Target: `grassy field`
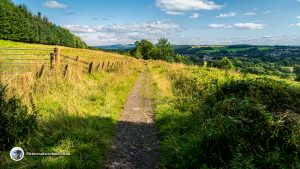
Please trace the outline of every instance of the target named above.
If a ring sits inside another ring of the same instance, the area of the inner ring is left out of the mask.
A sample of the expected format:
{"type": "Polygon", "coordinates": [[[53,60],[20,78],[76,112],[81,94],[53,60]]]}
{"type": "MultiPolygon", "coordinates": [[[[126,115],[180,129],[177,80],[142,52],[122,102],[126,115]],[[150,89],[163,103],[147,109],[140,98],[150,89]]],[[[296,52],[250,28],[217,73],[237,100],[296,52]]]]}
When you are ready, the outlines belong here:
{"type": "Polygon", "coordinates": [[[159,130],[161,158],[160,164],[161,168],[299,168],[299,156],[297,155],[299,143],[299,119],[299,109],[300,83],[293,81],[280,79],[276,77],[268,76],[247,75],[247,77],[235,72],[230,72],[227,76],[224,71],[216,69],[194,67],[190,67],[178,64],[169,64],[154,61],[149,64],[153,80],[153,87],[155,95],[155,104],[156,120],[159,130]],[[249,93],[247,93],[247,85],[251,85],[249,93]],[[266,135],[258,135],[264,133],[266,135]]]}
{"type": "MultiPolygon", "coordinates": [[[[244,48],[246,47],[236,48],[229,48],[225,46],[194,46],[190,49],[198,49],[200,50],[196,53],[208,53],[219,52],[223,50],[226,51],[234,53],[239,52],[245,51],[251,49],[251,47],[248,47],[244,48]],[[206,48],[210,48],[211,49],[206,49],[206,48]]],[[[257,47],[259,51],[260,50],[262,51],[272,49],[272,47],[257,47]]]]}
{"type": "MultiPolygon", "coordinates": [[[[120,55],[96,51],[60,47],[61,53],[74,57],[79,56],[82,60],[98,62],[109,61],[126,61],[127,64],[112,70],[100,70],[91,74],[81,71],[81,67],[71,67],[66,77],[63,77],[60,69],[53,71],[46,69],[43,78],[36,79],[35,72],[15,75],[16,74],[1,75],[1,85],[8,85],[8,97],[15,95],[30,106],[29,102],[33,100],[35,106],[38,111],[38,128],[36,132],[30,134],[29,139],[23,140],[15,145],[23,148],[25,152],[39,153],[46,152],[69,152],[71,156],[59,156],[55,157],[43,156],[27,156],[20,162],[15,162],[10,159],[8,151],[0,153],[0,168],[100,168],[103,166],[113,133],[115,125],[128,94],[142,68],[142,62],[125,57],[120,55]]],[[[0,40],[0,44],[1,48],[24,48],[47,49],[53,49],[54,46],[41,45],[20,43],[0,40]]],[[[49,52],[44,52],[45,57],[49,56],[49,52]]]]}

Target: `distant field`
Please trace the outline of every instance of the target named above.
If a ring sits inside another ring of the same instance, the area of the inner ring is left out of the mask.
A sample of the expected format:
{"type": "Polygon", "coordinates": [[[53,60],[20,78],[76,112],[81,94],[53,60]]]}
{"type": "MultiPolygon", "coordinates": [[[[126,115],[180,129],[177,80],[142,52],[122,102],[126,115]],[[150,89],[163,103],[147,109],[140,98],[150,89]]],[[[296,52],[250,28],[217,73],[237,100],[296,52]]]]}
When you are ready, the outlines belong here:
{"type": "MultiPolygon", "coordinates": [[[[234,48],[230,48],[225,46],[192,46],[191,49],[198,49],[200,50],[196,53],[208,53],[219,52],[223,50],[226,51],[234,53],[237,52],[241,51],[245,51],[251,49],[251,47],[234,48]]],[[[271,47],[258,47],[257,46],[258,50],[264,51],[262,50],[268,50],[273,48],[271,47]]]]}

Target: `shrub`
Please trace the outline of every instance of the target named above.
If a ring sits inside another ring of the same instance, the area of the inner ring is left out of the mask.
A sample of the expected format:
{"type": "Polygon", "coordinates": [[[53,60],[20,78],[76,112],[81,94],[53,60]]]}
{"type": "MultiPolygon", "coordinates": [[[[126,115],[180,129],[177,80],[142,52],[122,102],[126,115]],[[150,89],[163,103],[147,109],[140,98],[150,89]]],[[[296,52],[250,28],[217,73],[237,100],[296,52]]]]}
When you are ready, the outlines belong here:
{"type": "Polygon", "coordinates": [[[162,152],[169,155],[167,160],[163,161],[164,165],[171,168],[200,168],[200,166],[210,168],[300,168],[300,160],[300,126],[299,122],[300,118],[300,92],[299,87],[294,87],[282,81],[273,80],[268,78],[244,79],[239,79],[227,78],[223,81],[214,80],[206,82],[200,82],[204,79],[196,79],[189,77],[183,77],[180,76],[172,78],[173,82],[173,92],[177,97],[176,103],[174,107],[179,111],[184,112],[192,112],[184,119],[182,117],[173,121],[172,126],[174,129],[170,130],[172,139],[165,139],[163,143],[165,150],[162,152]],[[168,143],[170,147],[165,146],[168,143]]]}
{"type": "Polygon", "coordinates": [[[300,154],[299,153],[300,139],[299,126],[300,102],[300,90],[290,87],[287,83],[264,78],[259,78],[252,80],[247,79],[241,80],[231,80],[219,85],[213,95],[209,95],[205,102],[205,120],[202,124],[202,127],[206,127],[209,132],[202,131],[202,139],[199,144],[204,153],[199,155],[199,158],[206,164],[217,168],[222,167],[231,166],[231,168],[254,168],[284,168],[288,168],[299,167],[300,154]],[[203,157],[215,157],[208,160],[203,157]]]}
{"type": "Polygon", "coordinates": [[[32,111],[34,112],[29,112],[28,108],[22,104],[20,100],[15,98],[14,97],[7,100],[5,98],[5,88],[1,87],[0,88],[0,127],[0,134],[2,138],[0,140],[0,150],[10,149],[16,142],[25,139],[31,131],[33,131],[37,126],[37,114],[35,110],[32,111]]]}

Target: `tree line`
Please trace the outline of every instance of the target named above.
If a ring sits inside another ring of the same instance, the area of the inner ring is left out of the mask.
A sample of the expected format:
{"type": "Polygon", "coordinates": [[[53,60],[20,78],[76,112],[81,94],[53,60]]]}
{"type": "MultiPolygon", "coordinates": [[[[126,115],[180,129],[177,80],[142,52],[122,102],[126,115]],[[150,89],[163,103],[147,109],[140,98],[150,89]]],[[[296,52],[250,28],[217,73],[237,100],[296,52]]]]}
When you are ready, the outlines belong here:
{"type": "Polygon", "coordinates": [[[39,12],[35,15],[30,11],[28,9],[25,5],[16,5],[11,2],[11,0],[0,0],[0,39],[31,43],[35,43],[53,45],[58,45],[77,48],[87,48],[87,45],[78,37],[73,34],[68,30],[52,23],[44,16],[39,12]]]}
{"type": "Polygon", "coordinates": [[[172,46],[168,39],[164,38],[159,38],[157,44],[153,44],[153,43],[145,39],[135,42],[136,47],[130,53],[133,57],[142,59],[147,60],[153,59],[154,60],[164,60],[170,62],[182,62],[184,58],[182,55],[176,55],[172,46]]]}

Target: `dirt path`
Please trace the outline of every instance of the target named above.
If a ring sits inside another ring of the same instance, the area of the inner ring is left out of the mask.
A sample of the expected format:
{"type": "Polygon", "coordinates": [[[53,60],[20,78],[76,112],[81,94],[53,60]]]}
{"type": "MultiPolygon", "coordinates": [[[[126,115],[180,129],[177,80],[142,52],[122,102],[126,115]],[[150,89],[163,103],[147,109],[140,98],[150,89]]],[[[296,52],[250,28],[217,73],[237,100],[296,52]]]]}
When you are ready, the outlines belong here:
{"type": "Polygon", "coordinates": [[[153,118],[153,110],[151,96],[151,89],[149,76],[146,68],[140,75],[128,99],[123,112],[122,113],[120,121],[118,123],[115,136],[111,147],[111,151],[105,166],[105,168],[136,169],[134,168],[143,169],[153,169],[158,168],[159,148],[159,141],[158,141],[156,129],[153,118]]]}

